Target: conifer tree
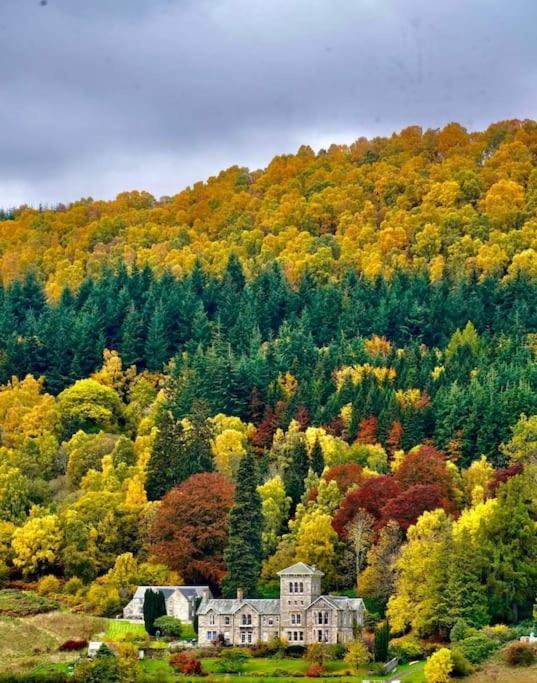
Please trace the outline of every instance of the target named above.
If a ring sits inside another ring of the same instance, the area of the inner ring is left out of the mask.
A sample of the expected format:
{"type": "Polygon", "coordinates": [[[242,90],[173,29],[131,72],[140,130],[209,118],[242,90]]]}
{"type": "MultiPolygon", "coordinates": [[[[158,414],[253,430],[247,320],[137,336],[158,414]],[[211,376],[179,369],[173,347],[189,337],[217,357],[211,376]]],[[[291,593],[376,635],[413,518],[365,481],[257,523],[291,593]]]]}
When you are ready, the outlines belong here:
{"type": "Polygon", "coordinates": [[[321,476],[325,466],[323,453],[321,445],[319,439],[317,438],[314,443],[311,453],[311,467],[315,473],[319,476],[321,476]]]}
{"type": "Polygon", "coordinates": [[[154,311],[149,324],[147,338],[144,351],[147,369],[154,371],[161,371],[164,365],[169,359],[169,351],[167,341],[167,335],[162,308],[159,305],[154,311]]]}
{"type": "Polygon", "coordinates": [[[149,500],[160,500],[168,490],[183,480],[181,459],[183,454],[181,447],[184,438],[183,434],[184,430],[180,422],[176,420],[169,410],[163,410],[159,416],[157,422],[158,432],[155,439],[150,460],[147,466],[146,489],[149,500]]]}
{"type": "Polygon", "coordinates": [[[386,662],[388,655],[388,651],[390,635],[390,631],[388,621],[384,621],[375,629],[374,646],[374,656],[375,662],[386,662]]]}
{"type": "Polygon", "coordinates": [[[239,466],[234,504],[230,512],[229,521],[229,542],[224,557],[227,568],[227,573],[222,582],[222,591],[225,597],[233,597],[238,588],[243,588],[245,596],[254,596],[260,574],[262,551],[261,533],[262,529],[262,506],[260,494],[257,489],[258,481],[257,468],[253,454],[249,451],[243,458],[239,466]]]}
{"type": "Polygon", "coordinates": [[[309,466],[307,450],[304,440],[301,438],[296,438],[289,448],[289,464],[284,474],[284,482],[286,495],[290,497],[292,502],[291,511],[293,513],[303,494],[305,489],[304,481],[308,473],[309,466]]]}
{"type": "Polygon", "coordinates": [[[167,615],[166,609],[165,598],[163,592],[159,590],[156,591],[151,588],[147,588],[144,594],[143,612],[145,629],[149,635],[154,635],[156,631],[154,623],[159,617],[167,615]]]}

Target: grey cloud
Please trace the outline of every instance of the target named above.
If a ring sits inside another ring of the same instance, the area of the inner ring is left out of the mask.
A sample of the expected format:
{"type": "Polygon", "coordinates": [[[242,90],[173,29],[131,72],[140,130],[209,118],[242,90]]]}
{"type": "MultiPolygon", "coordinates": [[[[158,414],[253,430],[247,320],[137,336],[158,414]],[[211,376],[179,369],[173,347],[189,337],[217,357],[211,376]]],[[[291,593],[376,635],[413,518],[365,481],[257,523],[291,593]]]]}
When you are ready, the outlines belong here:
{"type": "Polygon", "coordinates": [[[352,140],[361,135],[386,134],[412,123],[435,127],[456,119],[471,128],[479,128],[495,120],[513,117],[535,117],[537,68],[537,4],[530,0],[483,0],[430,3],[423,0],[276,0],[261,2],[257,0],[49,0],[45,7],[36,0],[2,0],[0,7],[0,204],[69,201],[85,194],[104,198],[133,187],[167,195],[234,162],[255,167],[265,164],[275,153],[294,151],[303,142],[318,145],[352,140]]]}

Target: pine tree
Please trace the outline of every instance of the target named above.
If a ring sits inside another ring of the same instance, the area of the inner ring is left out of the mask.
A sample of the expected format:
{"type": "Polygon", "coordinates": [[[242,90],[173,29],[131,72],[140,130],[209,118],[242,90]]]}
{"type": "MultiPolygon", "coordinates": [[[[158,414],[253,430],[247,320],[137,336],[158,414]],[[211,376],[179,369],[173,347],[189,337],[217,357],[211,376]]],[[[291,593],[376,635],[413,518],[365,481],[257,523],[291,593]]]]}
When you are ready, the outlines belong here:
{"type": "Polygon", "coordinates": [[[325,466],[323,453],[321,445],[319,439],[317,438],[314,443],[311,453],[311,467],[315,473],[319,476],[321,476],[325,466]]]}
{"type": "Polygon", "coordinates": [[[448,574],[448,584],[447,588],[449,616],[453,625],[459,619],[463,619],[469,625],[477,628],[481,628],[489,623],[486,586],[481,582],[483,570],[482,564],[483,558],[479,547],[473,540],[468,532],[464,532],[459,540],[452,544],[448,574]]]}
{"type": "Polygon", "coordinates": [[[166,616],[166,607],[164,594],[159,590],[156,591],[150,588],[145,591],[144,596],[143,613],[145,629],[149,635],[154,635],[156,630],[154,624],[155,620],[162,616],[166,616]]]}
{"type": "Polygon", "coordinates": [[[243,458],[239,466],[234,504],[230,512],[229,521],[229,542],[224,557],[227,568],[227,573],[222,582],[222,591],[225,597],[233,597],[238,588],[242,588],[246,595],[251,596],[255,594],[260,573],[262,553],[261,531],[262,525],[261,497],[257,490],[258,476],[256,464],[252,453],[248,452],[243,458]]]}
{"type": "Polygon", "coordinates": [[[183,454],[181,447],[184,440],[183,428],[180,422],[176,420],[169,410],[163,410],[159,416],[157,422],[158,432],[155,439],[150,460],[147,466],[146,489],[149,500],[160,500],[167,491],[175,485],[184,480],[181,461],[183,454]]]}
{"type": "Polygon", "coordinates": [[[286,493],[292,500],[292,507],[291,512],[294,512],[304,492],[305,486],[304,481],[308,473],[309,466],[307,450],[303,438],[298,438],[289,446],[289,464],[284,474],[284,482],[286,493]]]}
{"type": "Polygon", "coordinates": [[[164,320],[164,315],[161,307],[157,306],[151,317],[144,351],[147,368],[152,371],[161,371],[163,366],[169,359],[169,352],[167,340],[167,332],[164,320]]]}
{"type": "Polygon", "coordinates": [[[384,621],[375,629],[374,646],[374,658],[375,662],[386,662],[388,655],[388,651],[390,635],[390,631],[388,621],[384,621]]]}

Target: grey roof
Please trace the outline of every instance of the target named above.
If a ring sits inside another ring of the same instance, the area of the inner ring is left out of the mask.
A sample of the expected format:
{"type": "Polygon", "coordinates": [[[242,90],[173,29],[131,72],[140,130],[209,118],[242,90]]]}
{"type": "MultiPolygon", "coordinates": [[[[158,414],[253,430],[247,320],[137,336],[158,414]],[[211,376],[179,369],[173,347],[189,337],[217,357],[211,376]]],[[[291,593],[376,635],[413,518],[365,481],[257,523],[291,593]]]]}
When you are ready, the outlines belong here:
{"type": "Polygon", "coordinates": [[[344,610],[348,609],[353,610],[363,609],[364,605],[362,598],[351,598],[344,596],[321,595],[308,606],[308,609],[315,605],[319,601],[324,599],[336,609],[340,610],[344,610]]]}
{"type": "Polygon", "coordinates": [[[251,607],[260,614],[279,614],[280,608],[280,603],[279,599],[246,599],[242,600],[232,599],[210,599],[210,600],[202,602],[198,610],[198,614],[206,614],[210,611],[214,611],[219,614],[232,614],[245,605],[247,605],[251,607]]]}
{"type": "Polygon", "coordinates": [[[209,586],[139,586],[134,594],[133,599],[139,599],[143,600],[145,595],[146,590],[150,589],[162,591],[167,600],[175,591],[179,591],[188,601],[196,597],[202,597],[205,590],[209,590],[209,586]]]}
{"type": "Polygon", "coordinates": [[[284,569],[277,573],[279,576],[294,575],[311,575],[322,576],[325,574],[314,566],[308,565],[302,562],[297,563],[284,569]]]}

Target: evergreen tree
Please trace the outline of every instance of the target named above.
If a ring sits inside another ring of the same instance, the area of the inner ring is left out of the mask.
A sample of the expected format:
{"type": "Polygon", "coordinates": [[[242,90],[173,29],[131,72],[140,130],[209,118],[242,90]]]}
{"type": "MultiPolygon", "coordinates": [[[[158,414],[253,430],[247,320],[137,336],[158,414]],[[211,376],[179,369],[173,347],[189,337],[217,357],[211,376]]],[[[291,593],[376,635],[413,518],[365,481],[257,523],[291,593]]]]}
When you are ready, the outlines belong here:
{"type": "Polygon", "coordinates": [[[170,358],[167,333],[163,311],[161,306],[157,306],[154,311],[150,320],[144,352],[147,368],[152,371],[162,371],[164,365],[170,358]]]}
{"type": "Polygon", "coordinates": [[[143,613],[145,629],[149,635],[155,635],[156,630],[154,624],[159,617],[166,615],[166,610],[165,597],[162,591],[149,588],[145,590],[144,597],[143,613]]]}
{"type": "Polygon", "coordinates": [[[390,631],[388,621],[384,621],[375,629],[374,644],[374,658],[375,662],[385,662],[387,661],[390,636],[390,631]]]}
{"type": "Polygon", "coordinates": [[[307,449],[303,438],[296,438],[293,443],[289,446],[289,463],[283,477],[286,495],[290,497],[292,502],[291,510],[292,514],[300,501],[305,489],[305,485],[304,481],[308,473],[309,467],[307,449]]]}
{"type": "Polygon", "coordinates": [[[147,466],[146,489],[149,500],[160,500],[168,490],[185,479],[182,458],[186,456],[182,447],[184,440],[184,430],[179,420],[176,420],[169,410],[163,410],[160,414],[157,421],[158,432],[155,439],[150,460],[147,466]]]}
{"type": "Polygon", "coordinates": [[[261,499],[257,489],[258,481],[257,467],[252,453],[248,452],[243,458],[239,466],[234,504],[229,514],[229,543],[224,555],[224,559],[227,567],[227,573],[222,582],[222,591],[225,597],[233,597],[238,588],[242,588],[247,596],[255,595],[260,573],[262,554],[262,544],[261,540],[262,522],[261,499]]]}
{"type": "Polygon", "coordinates": [[[323,453],[321,445],[319,439],[317,438],[314,443],[311,453],[311,467],[317,476],[321,476],[323,472],[325,466],[323,453]]]}

